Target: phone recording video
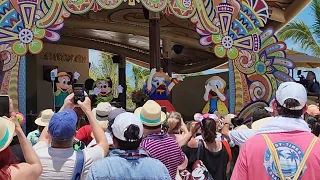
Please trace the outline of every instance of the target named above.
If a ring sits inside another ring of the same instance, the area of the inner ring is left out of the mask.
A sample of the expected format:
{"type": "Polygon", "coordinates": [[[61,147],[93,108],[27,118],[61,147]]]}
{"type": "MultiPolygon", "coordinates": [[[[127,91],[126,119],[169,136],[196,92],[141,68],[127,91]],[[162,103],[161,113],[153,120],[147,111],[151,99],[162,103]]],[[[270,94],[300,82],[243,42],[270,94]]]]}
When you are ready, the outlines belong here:
{"type": "Polygon", "coordinates": [[[73,87],[74,97],[74,102],[76,105],[79,100],[83,102],[85,98],[84,91],[84,84],[82,83],[74,83],[73,87]]]}
{"type": "Polygon", "coordinates": [[[0,95],[0,117],[4,116],[9,117],[9,96],[7,95],[0,95]]]}
{"type": "Polygon", "coordinates": [[[166,106],[161,106],[161,111],[165,113],[166,114],[167,113],[167,109],[166,106]]]}

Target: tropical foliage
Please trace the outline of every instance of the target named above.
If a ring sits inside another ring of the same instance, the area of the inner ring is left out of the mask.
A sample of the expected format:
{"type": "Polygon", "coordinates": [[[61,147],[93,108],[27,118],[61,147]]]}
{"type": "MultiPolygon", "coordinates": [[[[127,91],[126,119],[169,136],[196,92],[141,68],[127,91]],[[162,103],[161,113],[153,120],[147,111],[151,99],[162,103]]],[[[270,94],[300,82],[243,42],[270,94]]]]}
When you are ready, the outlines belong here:
{"type": "Polygon", "coordinates": [[[139,66],[132,64],[132,68],[134,81],[134,89],[137,91],[142,88],[144,84],[148,77],[150,73],[149,69],[143,68],[139,66]]]}
{"type": "Polygon", "coordinates": [[[278,32],[278,36],[281,41],[288,40],[286,39],[291,39],[295,42],[293,43],[299,44],[304,51],[311,51],[314,57],[315,56],[320,57],[320,48],[319,44],[320,40],[320,0],[313,0],[311,4],[312,14],[314,18],[314,22],[312,26],[308,27],[303,21],[295,21],[291,22],[288,24],[278,32]]]}
{"type": "Polygon", "coordinates": [[[118,65],[114,63],[113,64],[112,58],[113,54],[105,52],[100,52],[100,56],[99,65],[92,65],[90,69],[89,74],[90,78],[95,79],[93,80],[100,79],[105,79],[108,77],[110,77],[112,81],[114,86],[113,87],[114,96],[117,97],[118,95],[117,91],[118,79],[118,65]]]}

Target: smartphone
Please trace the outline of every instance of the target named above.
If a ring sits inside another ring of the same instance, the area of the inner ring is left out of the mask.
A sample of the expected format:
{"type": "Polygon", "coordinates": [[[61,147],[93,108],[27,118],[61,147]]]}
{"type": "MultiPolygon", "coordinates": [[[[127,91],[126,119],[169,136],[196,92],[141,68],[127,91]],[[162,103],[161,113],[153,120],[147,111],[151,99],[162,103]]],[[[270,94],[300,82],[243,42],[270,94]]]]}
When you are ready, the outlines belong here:
{"type": "Polygon", "coordinates": [[[83,102],[85,98],[84,92],[85,88],[84,90],[84,84],[82,83],[74,83],[73,86],[74,98],[74,102],[76,105],[79,100],[83,102]]]}
{"type": "Polygon", "coordinates": [[[4,116],[8,117],[10,116],[9,113],[9,99],[10,99],[8,95],[0,95],[0,117],[4,116]]]}
{"type": "Polygon", "coordinates": [[[161,106],[161,111],[165,113],[166,114],[167,113],[167,109],[166,106],[161,106]]]}

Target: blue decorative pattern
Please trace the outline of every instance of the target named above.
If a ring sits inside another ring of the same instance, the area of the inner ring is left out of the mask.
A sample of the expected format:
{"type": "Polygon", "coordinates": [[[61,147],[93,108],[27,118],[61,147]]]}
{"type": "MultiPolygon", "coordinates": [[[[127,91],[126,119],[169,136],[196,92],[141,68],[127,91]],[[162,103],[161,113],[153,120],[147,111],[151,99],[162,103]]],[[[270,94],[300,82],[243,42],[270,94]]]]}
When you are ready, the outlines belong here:
{"type": "MultiPolygon", "coordinates": [[[[18,102],[19,112],[23,114],[26,118],[26,58],[25,56],[21,56],[20,61],[19,68],[19,72],[18,89],[18,102]]],[[[23,129],[25,130],[26,126],[24,123],[23,129]]]]}
{"type": "Polygon", "coordinates": [[[229,75],[229,98],[228,96],[229,100],[229,112],[234,114],[235,112],[235,85],[234,72],[232,60],[230,60],[228,61],[229,75]]]}

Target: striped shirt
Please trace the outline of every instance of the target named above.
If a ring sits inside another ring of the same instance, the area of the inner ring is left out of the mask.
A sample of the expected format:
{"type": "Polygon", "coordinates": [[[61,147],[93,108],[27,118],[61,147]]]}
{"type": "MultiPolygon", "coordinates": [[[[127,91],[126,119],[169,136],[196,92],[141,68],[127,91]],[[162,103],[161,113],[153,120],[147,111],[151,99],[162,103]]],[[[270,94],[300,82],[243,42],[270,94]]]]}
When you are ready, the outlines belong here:
{"type": "Polygon", "coordinates": [[[178,166],[182,164],[183,163],[185,159],[185,155],[180,148],[175,140],[166,133],[160,133],[156,134],[152,134],[145,137],[142,141],[140,145],[140,148],[144,149],[150,156],[151,157],[160,160],[167,168],[170,174],[171,178],[171,179],[175,179],[177,171],[178,166]]]}

